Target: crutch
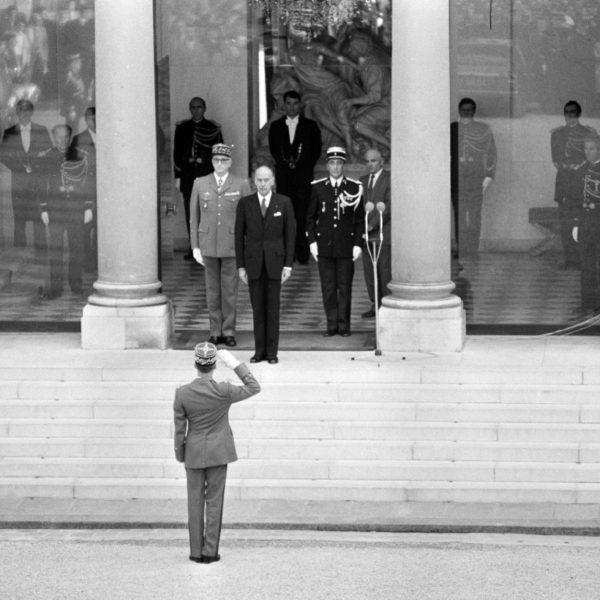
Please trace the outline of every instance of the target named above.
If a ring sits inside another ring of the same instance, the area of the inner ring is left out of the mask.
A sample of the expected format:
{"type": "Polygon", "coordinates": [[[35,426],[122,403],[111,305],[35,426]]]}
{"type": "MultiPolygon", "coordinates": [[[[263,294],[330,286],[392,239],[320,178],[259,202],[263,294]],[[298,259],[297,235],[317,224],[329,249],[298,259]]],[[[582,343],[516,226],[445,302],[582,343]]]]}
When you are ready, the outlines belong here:
{"type": "Polygon", "coordinates": [[[375,355],[380,357],[382,353],[379,347],[378,333],[379,315],[378,278],[377,265],[383,242],[383,213],[385,210],[385,203],[379,201],[375,206],[372,201],[365,204],[365,236],[367,251],[371,260],[374,278],[374,295],[375,317],[375,355]],[[379,214],[379,234],[378,239],[372,241],[372,249],[369,241],[368,218],[369,214],[376,209],[379,214]]]}

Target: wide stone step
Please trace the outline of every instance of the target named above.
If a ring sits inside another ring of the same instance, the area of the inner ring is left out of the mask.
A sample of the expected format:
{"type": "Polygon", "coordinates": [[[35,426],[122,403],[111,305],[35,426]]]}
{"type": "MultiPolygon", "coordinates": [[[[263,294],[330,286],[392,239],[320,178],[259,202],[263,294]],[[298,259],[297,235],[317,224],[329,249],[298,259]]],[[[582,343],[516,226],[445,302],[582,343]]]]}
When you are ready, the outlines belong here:
{"type": "MultiPolygon", "coordinates": [[[[466,441],[501,442],[594,443],[600,439],[600,424],[512,423],[465,423],[425,422],[337,421],[333,422],[321,421],[241,420],[231,419],[231,425],[236,437],[252,439],[291,439],[316,440],[327,439],[366,440],[443,441],[466,441]]],[[[172,438],[173,426],[169,420],[81,419],[0,419],[0,437],[83,438],[118,437],[151,438],[157,439],[172,438]]]]}
{"type": "MultiPolygon", "coordinates": [[[[429,403],[421,404],[403,401],[395,403],[377,402],[316,402],[312,401],[294,402],[280,400],[276,402],[256,401],[236,404],[232,409],[231,416],[236,419],[263,420],[321,420],[336,421],[353,419],[363,421],[378,419],[387,421],[472,422],[571,423],[600,423],[600,405],[534,404],[498,404],[476,403],[465,404],[449,403],[429,403]]],[[[158,400],[139,401],[95,400],[6,400],[0,401],[0,419],[36,418],[59,419],[63,418],[98,419],[163,419],[171,421],[173,416],[171,403],[158,400]]]]}
{"type": "MultiPolygon", "coordinates": [[[[441,502],[530,504],[597,504],[600,500],[600,484],[596,483],[472,482],[370,481],[338,480],[244,480],[228,478],[226,497],[237,500],[339,501],[340,497],[348,501],[392,502],[441,502]]],[[[0,478],[0,497],[9,498],[71,498],[100,500],[105,499],[172,499],[183,500],[186,496],[186,478],[172,479],[144,479],[78,478],[74,477],[52,478],[0,478]]]]}
{"type": "MultiPolygon", "coordinates": [[[[239,459],[289,459],[370,460],[497,461],[553,463],[600,463],[600,443],[553,443],[459,442],[372,440],[367,444],[362,440],[313,440],[275,439],[250,439],[237,437],[235,442],[239,459]]],[[[52,438],[17,437],[13,438],[0,438],[0,457],[37,457],[41,458],[62,457],[114,458],[160,458],[169,460],[173,459],[173,441],[169,438],[158,439],[138,438],[52,438]]]]}
{"type": "MultiPolygon", "coordinates": [[[[233,478],[254,480],[275,479],[338,480],[436,481],[455,482],[525,482],[600,483],[600,464],[555,464],[495,462],[445,461],[353,460],[249,459],[232,464],[229,472],[233,478]]],[[[0,477],[58,477],[135,479],[142,478],[178,478],[184,476],[184,467],[173,459],[89,458],[29,458],[5,457],[0,460],[0,477]]]]}

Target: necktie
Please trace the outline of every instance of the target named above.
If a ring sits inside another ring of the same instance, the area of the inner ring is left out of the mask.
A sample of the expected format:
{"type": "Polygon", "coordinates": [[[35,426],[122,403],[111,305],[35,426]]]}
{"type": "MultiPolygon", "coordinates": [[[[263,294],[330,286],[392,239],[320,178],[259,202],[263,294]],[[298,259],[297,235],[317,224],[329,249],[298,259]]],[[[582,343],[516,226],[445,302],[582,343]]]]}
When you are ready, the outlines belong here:
{"type": "Polygon", "coordinates": [[[221,178],[217,178],[217,185],[219,191],[222,187],[223,181],[221,178]]]}
{"type": "Polygon", "coordinates": [[[262,217],[264,218],[266,214],[267,210],[266,198],[262,196],[261,201],[261,209],[262,217]]]}
{"type": "Polygon", "coordinates": [[[370,177],[368,187],[369,190],[372,190],[374,186],[375,175],[374,174],[370,174],[370,177]]]}

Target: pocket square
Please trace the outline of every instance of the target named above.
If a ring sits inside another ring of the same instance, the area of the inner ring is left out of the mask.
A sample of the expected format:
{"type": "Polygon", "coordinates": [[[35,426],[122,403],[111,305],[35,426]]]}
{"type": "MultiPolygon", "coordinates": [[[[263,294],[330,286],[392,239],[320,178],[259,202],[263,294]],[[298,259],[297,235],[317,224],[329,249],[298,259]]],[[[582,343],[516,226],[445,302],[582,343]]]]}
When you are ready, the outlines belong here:
{"type": "Polygon", "coordinates": [[[278,211],[279,212],[274,213],[273,216],[273,217],[277,217],[282,216],[282,213],[278,211]]]}

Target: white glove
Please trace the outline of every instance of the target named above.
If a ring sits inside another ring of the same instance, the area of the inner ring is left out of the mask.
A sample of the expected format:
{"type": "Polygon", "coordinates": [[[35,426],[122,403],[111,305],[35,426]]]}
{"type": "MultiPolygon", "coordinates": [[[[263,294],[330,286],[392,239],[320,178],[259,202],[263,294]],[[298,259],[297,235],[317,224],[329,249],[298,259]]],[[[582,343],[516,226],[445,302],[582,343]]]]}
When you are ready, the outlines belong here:
{"type": "Polygon", "coordinates": [[[317,242],[312,242],[309,246],[310,252],[313,257],[315,261],[318,261],[318,247],[317,242]]]}
{"type": "Polygon", "coordinates": [[[41,212],[41,219],[44,225],[47,226],[49,225],[49,217],[48,212],[44,211],[45,212],[41,212]]]}
{"type": "Polygon", "coordinates": [[[193,257],[196,262],[204,266],[203,258],[201,252],[199,248],[193,248],[193,257]]]}
{"type": "Polygon", "coordinates": [[[572,237],[575,242],[578,242],[578,226],[574,226],[572,230],[572,237]]]}
{"type": "Polygon", "coordinates": [[[353,261],[355,261],[361,256],[362,252],[362,251],[361,247],[357,246],[353,246],[353,261]]]}
{"type": "Polygon", "coordinates": [[[238,274],[240,279],[243,283],[247,285],[248,283],[248,278],[247,273],[245,268],[239,268],[238,270],[238,274]]]}
{"type": "Polygon", "coordinates": [[[229,351],[225,349],[218,349],[217,356],[222,360],[225,365],[231,369],[234,369],[242,363],[229,351]]]}
{"type": "Polygon", "coordinates": [[[175,187],[177,191],[180,191],[181,182],[180,178],[176,178],[175,181],[175,187]]]}
{"type": "Polygon", "coordinates": [[[84,212],[84,224],[88,224],[88,223],[92,222],[93,218],[93,213],[91,209],[86,209],[84,212]]]}
{"type": "Polygon", "coordinates": [[[282,275],[281,282],[284,283],[290,277],[292,272],[292,268],[288,267],[283,267],[282,271],[282,275]]]}
{"type": "Polygon", "coordinates": [[[485,192],[489,186],[492,180],[492,178],[490,177],[485,177],[482,183],[482,191],[485,192]]]}

